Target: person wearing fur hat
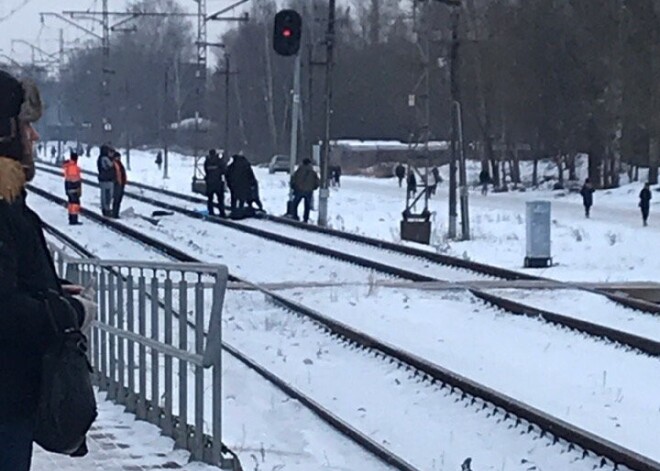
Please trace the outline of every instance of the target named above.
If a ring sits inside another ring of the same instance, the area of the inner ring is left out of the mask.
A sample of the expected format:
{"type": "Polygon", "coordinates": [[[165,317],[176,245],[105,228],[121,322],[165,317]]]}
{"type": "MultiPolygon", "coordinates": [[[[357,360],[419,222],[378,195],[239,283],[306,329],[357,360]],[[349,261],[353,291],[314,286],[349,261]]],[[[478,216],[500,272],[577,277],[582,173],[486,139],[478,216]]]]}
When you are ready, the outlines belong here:
{"type": "Polygon", "coordinates": [[[39,397],[42,357],[46,349],[55,341],[58,331],[75,322],[79,327],[90,323],[95,314],[96,304],[75,294],[81,291],[81,287],[63,287],[57,275],[43,235],[41,219],[26,204],[26,184],[34,178],[33,144],[40,138],[32,125],[41,117],[42,107],[39,92],[35,84],[28,80],[20,81],[5,71],[0,70],[0,471],[28,471],[30,467],[35,419],[39,397]]]}

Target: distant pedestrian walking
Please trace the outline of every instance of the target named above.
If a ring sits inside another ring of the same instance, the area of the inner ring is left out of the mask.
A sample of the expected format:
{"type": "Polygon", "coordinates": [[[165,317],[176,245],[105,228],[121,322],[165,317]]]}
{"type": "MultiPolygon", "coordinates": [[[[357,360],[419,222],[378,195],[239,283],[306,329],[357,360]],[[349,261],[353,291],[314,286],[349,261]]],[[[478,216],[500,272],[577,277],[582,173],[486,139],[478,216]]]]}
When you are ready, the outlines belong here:
{"type": "Polygon", "coordinates": [[[395,176],[397,177],[400,189],[402,186],[402,184],[406,174],[405,166],[404,168],[403,164],[399,163],[395,169],[395,176]]]}
{"type": "Polygon", "coordinates": [[[121,161],[121,154],[118,152],[114,152],[113,157],[113,165],[115,173],[113,192],[112,217],[119,218],[120,209],[125,187],[127,182],[127,176],[125,168],[121,161]]]}
{"type": "Polygon", "coordinates": [[[224,200],[225,186],[224,179],[226,172],[226,164],[220,157],[215,149],[211,149],[204,163],[206,189],[207,197],[207,207],[209,215],[214,215],[214,199],[217,198],[218,204],[219,214],[222,218],[226,217],[224,205],[224,200]]]}
{"type": "Polygon", "coordinates": [[[102,214],[107,217],[112,216],[113,193],[116,174],[115,168],[113,162],[111,153],[114,152],[110,147],[102,144],[97,162],[98,178],[101,196],[101,204],[102,214]]]}
{"type": "Polygon", "coordinates": [[[644,188],[640,191],[639,198],[640,199],[639,206],[641,210],[643,221],[643,225],[646,226],[648,225],[648,219],[650,211],[650,202],[652,198],[652,194],[651,192],[649,183],[648,182],[644,184],[644,188]]]}
{"type": "Polygon", "coordinates": [[[336,165],[332,167],[332,171],[331,173],[332,179],[331,181],[334,187],[339,187],[341,186],[341,166],[337,165],[336,165]]]}
{"type": "Polygon", "coordinates": [[[305,223],[309,222],[309,218],[314,191],[320,187],[320,179],[313,167],[310,159],[304,159],[303,164],[301,164],[291,178],[291,186],[294,198],[292,203],[291,214],[295,219],[298,219],[298,207],[301,201],[304,201],[304,207],[303,220],[305,223]]]}
{"type": "Polygon", "coordinates": [[[580,192],[582,196],[583,201],[583,205],[585,209],[585,214],[586,218],[590,218],[590,210],[593,205],[593,194],[595,190],[588,179],[586,179],[584,184],[580,192]]]}
{"type": "Polygon", "coordinates": [[[479,177],[479,181],[481,185],[481,194],[485,196],[488,192],[488,185],[490,182],[490,177],[489,172],[485,169],[480,172],[479,177]]]}
{"type": "Polygon", "coordinates": [[[431,170],[432,180],[433,182],[430,187],[430,195],[435,195],[437,190],[438,185],[442,182],[442,178],[440,175],[439,169],[437,167],[433,167],[432,172],[431,170]]]}
{"type": "Polygon", "coordinates": [[[415,175],[413,170],[411,168],[408,173],[407,180],[407,195],[409,199],[411,199],[415,197],[417,190],[417,183],[415,175]]]}
{"type": "Polygon", "coordinates": [[[82,183],[81,178],[81,171],[77,163],[78,161],[78,154],[75,152],[71,152],[69,160],[64,163],[63,167],[65,182],[65,190],[68,201],[67,209],[68,213],[69,224],[74,225],[80,224],[79,217],[81,206],[82,183]]]}
{"type": "Polygon", "coordinates": [[[162,152],[159,151],[157,154],[155,161],[156,164],[159,170],[161,170],[163,161],[162,152]]]}

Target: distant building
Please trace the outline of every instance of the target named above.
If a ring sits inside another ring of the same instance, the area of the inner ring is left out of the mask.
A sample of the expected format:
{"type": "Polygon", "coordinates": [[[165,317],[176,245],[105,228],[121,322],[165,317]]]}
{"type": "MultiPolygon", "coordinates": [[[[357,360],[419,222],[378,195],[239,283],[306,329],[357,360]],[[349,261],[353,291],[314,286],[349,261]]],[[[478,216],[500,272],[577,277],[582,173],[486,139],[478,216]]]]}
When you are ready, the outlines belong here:
{"type": "MultiPolygon", "coordinates": [[[[362,173],[361,170],[378,166],[388,167],[399,162],[423,163],[424,159],[420,157],[424,154],[421,148],[416,149],[410,144],[399,141],[351,140],[337,140],[331,142],[330,157],[330,165],[341,165],[343,173],[362,173]]],[[[440,165],[448,163],[450,158],[450,144],[445,141],[435,141],[429,143],[429,155],[432,165],[440,165]]]]}

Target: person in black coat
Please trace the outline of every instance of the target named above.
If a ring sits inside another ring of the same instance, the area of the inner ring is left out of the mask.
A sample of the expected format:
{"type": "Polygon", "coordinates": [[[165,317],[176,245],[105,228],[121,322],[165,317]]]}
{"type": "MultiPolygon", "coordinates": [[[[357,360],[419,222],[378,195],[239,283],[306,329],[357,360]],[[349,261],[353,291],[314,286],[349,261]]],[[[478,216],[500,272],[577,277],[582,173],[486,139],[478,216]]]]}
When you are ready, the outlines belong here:
{"type": "Polygon", "coordinates": [[[39,397],[42,355],[56,338],[55,326],[51,322],[49,313],[59,328],[76,319],[81,326],[86,318],[86,308],[81,300],[66,293],[57,275],[42,232],[42,223],[37,215],[27,206],[25,184],[34,177],[35,169],[32,154],[34,142],[40,138],[31,124],[40,118],[42,109],[38,91],[33,83],[19,81],[4,71],[0,71],[0,470],[28,471],[30,467],[35,419],[39,397]]]}
{"type": "Polygon", "coordinates": [[[251,200],[254,193],[254,188],[257,183],[252,167],[247,158],[242,155],[233,155],[232,162],[228,167],[226,176],[228,185],[231,195],[231,209],[242,208],[251,200]]]}
{"type": "Polygon", "coordinates": [[[644,188],[640,191],[639,198],[640,199],[639,206],[641,210],[643,221],[643,225],[646,226],[648,225],[648,219],[650,211],[650,202],[652,198],[652,194],[650,189],[650,185],[647,181],[644,186],[644,188]]]}
{"type": "Polygon", "coordinates": [[[217,198],[220,217],[226,217],[224,205],[224,177],[227,170],[225,163],[220,157],[215,149],[211,149],[204,163],[205,177],[207,197],[207,207],[209,215],[214,215],[214,198],[217,198]]]}
{"type": "Polygon", "coordinates": [[[406,172],[405,167],[400,162],[395,169],[395,176],[397,177],[400,189],[402,187],[402,183],[405,177],[406,172]]]}
{"type": "Polygon", "coordinates": [[[417,191],[417,183],[415,175],[413,170],[412,169],[408,171],[407,182],[407,190],[408,198],[414,198],[417,191]]]}
{"type": "Polygon", "coordinates": [[[479,177],[479,181],[482,187],[481,193],[485,196],[488,192],[488,185],[490,182],[490,177],[489,172],[485,169],[480,172],[479,177]]]}
{"type": "Polygon", "coordinates": [[[595,190],[591,184],[589,179],[586,179],[584,184],[580,192],[582,196],[583,200],[583,205],[585,209],[585,214],[586,218],[590,218],[590,209],[593,205],[593,194],[595,190]]]}

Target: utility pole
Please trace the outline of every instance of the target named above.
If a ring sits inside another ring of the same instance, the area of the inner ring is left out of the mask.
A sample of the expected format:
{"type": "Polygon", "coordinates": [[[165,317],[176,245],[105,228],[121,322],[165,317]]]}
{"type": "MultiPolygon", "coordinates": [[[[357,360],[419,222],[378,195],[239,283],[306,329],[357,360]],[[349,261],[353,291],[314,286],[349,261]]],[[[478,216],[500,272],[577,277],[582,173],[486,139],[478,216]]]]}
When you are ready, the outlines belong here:
{"type": "Polygon", "coordinates": [[[462,240],[470,240],[469,207],[468,201],[469,195],[467,183],[466,166],[466,159],[465,144],[463,132],[463,118],[461,104],[459,100],[454,103],[456,117],[460,156],[459,162],[460,164],[459,176],[460,194],[461,227],[462,229],[462,240]]]}
{"type": "Polygon", "coordinates": [[[327,226],[328,220],[328,201],[329,197],[328,178],[328,169],[330,153],[331,122],[332,114],[332,92],[333,88],[332,78],[334,59],[335,24],[336,4],[335,0],[329,0],[328,22],[326,38],[326,62],[325,119],[325,131],[323,147],[320,164],[321,182],[319,198],[319,209],[318,224],[323,227],[327,226]]]}
{"type": "Polygon", "coordinates": [[[110,99],[110,75],[114,72],[110,70],[110,27],[108,9],[108,0],[102,0],[102,27],[103,31],[102,38],[102,89],[101,93],[102,119],[102,131],[106,137],[104,140],[111,145],[113,132],[112,123],[108,114],[110,99]]]}
{"type": "MultiPolygon", "coordinates": [[[[195,0],[198,4],[197,19],[198,25],[197,51],[196,80],[197,109],[195,115],[195,137],[198,136],[200,131],[199,124],[200,119],[204,116],[204,106],[205,102],[204,95],[206,91],[207,61],[207,46],[213,46],[224,47],[224,45],[207,43],[207,21],[248,21],[248,16],[224,18],[219,16],[248,1],[249,0],[239,0],[235,3],[217,12],[207,16],[207,0],[195,0]]],[[[197,182],[204,182],[204,176],[198,144],[196,137],[193,144],[194,154],[194,170],[192,188],[193,192],[202,193],[207,193],[201,190],[201,183],[197,182]]],[[[228,83],[230,71],[228,67],[225,72],[227,73],[226,84],[228,83]]],[[[225,146],[228,146],[229,139],[228,134],[225,137],[225,146]]],[[[229,57],[225,56],[225,66],[229,61],[229,57]]],[[[229,121],[227,116],[227,121],[225,124],[227,131],[229,121]]],[[[228,105],[228,91],[225,96],[228,105]]],[[[225,149],[225,153],[228,153],[228,149],[225,149]]]]}
{"type": "Polygon", "coordinates": [[[457,139],[457,116],[455,104],[458,97],[458,70],[457,66],[458,50],[457,27],[458,29],[458,16],[452,13],[452,26],[450,52],[450,90],[452,103],[451,122],[451,154],[449,184],[449,212],[448,239],[455,239],[457,235],[457,197],[456,193],[457,187],[457,180],[456,180],[458,144],[457,139]]]}
{"type": "MultiPolygon", "coordinates": [[[[164,151],[163,149],[164,156],[163,179],[168,179],[168,165],[169,155],[168,157],[169,149],[169,132],[170,130],[167,118],[166,112],[164,110],[165,120],[164,138],[164,151]]],[[[169,89],[169,72],[170,68],[168,66],[165,70],[164,91],[164,102],[168,95],[169,89]]]]}
{"type": "Polygon", "coordinates": [[[198,186],[198,182],[204,182],[204,173],[201,164],[201,159],[199,153],[200,120],[204,115],[205,101],[204,97],[206,89],[207,49],[208,45],[207,41],[206,6],[206,0],[194,0],[198,3],[197,20],[197,40],[196,44],[197,48],[195,76],[195,85],[196,103],[194,119],[194,127],[195,131],[193,141],[194,172],[192,185],[193,192],[200,192],[198,186]]]}
{"type": "MultiPolygon", "coordinates": [[[[294,81],[292,99],[293,103],[291,121],[290,154],[290,160],[289,175],[292,176],[294,174],[297,161],[298,149],[298,126],[300,118],[301,74],[301,52],[295,55],[294,74],[294,81]]],[[[290,190],[290,196],[292,196],[292,190],[290,190]]]]}
{"type": "Polygon", "coordinates": [[[225,71],[225,114],[224,147],[225,157],[228,158],[230,154],[229,148],[230,142],[230,76],[231,72],[230,63],[230,57],[229,53],[225,49],[225,71]]]}
{"type": "Polygon", "coordinates": [[[452,106],[451,159],[450,165],[449,198],[449,223],[448,238],[455,239],[457,235],[457,181],[456,174],[458,165],[459,175],[459,189],[461,218],[461,232],[462,240],[470,240],[468,191],[466,170],[465,145],[463,134],[463,120],[461,106],[461,96],[459,76],[459,66],[458,55],[460,42],[458,37],[459,19],[459,10],[455,8],[452,12],[452,20],[450,63],[450,82],[452,106]]]}
{"type": "Polygon", "coordinates": [[[64,62],[64,35],[63,30],[64,29],[60,28],[59,33],[59,74],[58,107],[58,121],[60,133],[59,131],[58,135],[58,151],[59,155],[62,160],[62,148],[61,144],[62,124],[62,117],[63,83],[62,76],[63,72],[64,62]]]}

